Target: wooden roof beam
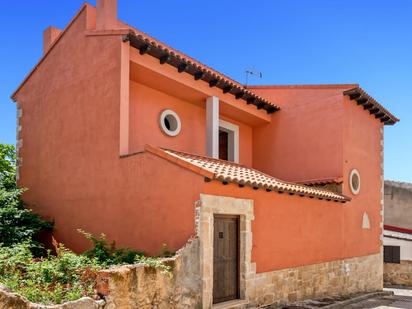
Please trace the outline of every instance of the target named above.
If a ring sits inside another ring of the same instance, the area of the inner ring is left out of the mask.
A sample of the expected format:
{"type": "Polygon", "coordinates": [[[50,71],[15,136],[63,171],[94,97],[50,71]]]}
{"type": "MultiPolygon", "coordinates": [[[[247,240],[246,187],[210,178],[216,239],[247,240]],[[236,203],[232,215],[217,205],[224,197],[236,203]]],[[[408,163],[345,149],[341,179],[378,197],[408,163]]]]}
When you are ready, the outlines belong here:
{"type": "Polygon", "coordinates": [[[379,112],[381,110],[378,108],[372,108],[374,109],[370,109],[369,112],[371,114],[375,114],[379,112]]]}
{"type": "Polygon", "coordinates": [[[368,110],[372,108],[373,106],[373,104],[372,103],[368,103],[364,105],[363,104],[363,108],[366,110],[368,110]]]}
{"type": "Polygon", "coordinates": [[[187,67],[187,64],[186,63],[182,63],[178,65],[177,68],[179,73],[181,73],[185,71],[187,67]]]}
{"type": "Polygon", "coordinates": [[[218,79],[213,79],[209,81],[209,87],[213,87],[217,85],[219,81],[218,79]]]}

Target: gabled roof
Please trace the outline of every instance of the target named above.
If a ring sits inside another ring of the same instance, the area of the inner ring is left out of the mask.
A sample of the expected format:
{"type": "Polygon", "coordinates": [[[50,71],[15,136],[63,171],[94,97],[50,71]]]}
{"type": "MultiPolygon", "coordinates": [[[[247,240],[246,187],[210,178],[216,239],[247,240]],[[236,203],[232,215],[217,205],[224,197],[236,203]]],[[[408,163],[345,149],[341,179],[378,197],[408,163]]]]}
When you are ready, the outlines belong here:
{"type": "Polygon", "coordinates": [[[343,94],[349,96],[350,100],[356,100],[357,104],[363,106],[364,109],[369,111],[369,113],[373,115],[382,122],[386,125],[393,125],[400,120],[394,116],[373,98],[369,95],[360,87],[357,87],[352,89],[344,91],[343,94]]]}
{"type": "Polygon", "coordinates": [[[246,167],[242,165],[222,160],[167,149],[163,149],[147,145],[145,150],[176,164],[186,168],[205,177],[206,181],[216,180],[226,184],[233,183],[237,184],[241,187],[247,186],[256,189],[263,189],[268,192],[285,193],[313,198],[324,199],[328,201],[343,202],[343,203],[351,199],[344,196],[327,190],[315,188],[279,180],[271,176],[251,168],[246,167]]]}
{"type": "MultiPolygon", "coordinates": [[[[147,54],[159,59],[160,64],[166,64],[174,66],[181,73],[185,72],[193,76],[195,80],[203,81],[208,83],[210,87],[216,87],[222,89],[223,93],[227,93],[232,95],[239,100],[244,100],[246,104],[255,105],[257,109],[262,109],[269,113],[273,113],[281,109],[277,105],[249,90],[239,83],[217,71],[182,53],[138,30],[120,21],[124,25],[120,28],[104,32],[100,31],[100,35],[122,35],[124,41],[130,41],[130,45],[138,49],[140,54],[147,54]]],[[[22,87],[49,54],[53,48],[60,40],[85,8],[93,8],[90,4],[85,3],[76,14],[47,51],[14,92],[11,97],[15,102],[17,94],[22,87]]],[[[84,32],[90,34],[93,30],[84,32]]]]}
{"type": "Polygon", "coordinates": [[[19,92],[24,85],[30,78],[33,74],[44,61],[48,56],[52,50],[58,43],[68,30],[74,23],[81,14],[86,8],[91,7],[91,5],[87,3],[83,3],[79,10],[78,11],[73,17],[67,25],[52,43],[46,52],[41,56],[39,61],[36,64],[24,78],[23,80],[16,89],[11,96],[11,98],[15,103],[16,101],[18,92],[19,92]]]}
{"type": "Polygon", "coordinates": [[[176,68],[179,73],[187,73],[193,76],[195,80],[203,81],[208,83],[210,87],[216,87],[221,89],[225,93],[234,95],[236,99],[242,99],[248,104],[255,105],[258,109],[262,109],[269,113],[273,113],[281,109],[277,105],[247,89],[246,87],[217,71],[186,55],[172,48],[142,32],[132,28],[129,33],[124,36],[124,41],[129,41],[131,46],[139,50],[140,55],[147,54],[159,59],[160,64],[167,64],[176,68]]]}

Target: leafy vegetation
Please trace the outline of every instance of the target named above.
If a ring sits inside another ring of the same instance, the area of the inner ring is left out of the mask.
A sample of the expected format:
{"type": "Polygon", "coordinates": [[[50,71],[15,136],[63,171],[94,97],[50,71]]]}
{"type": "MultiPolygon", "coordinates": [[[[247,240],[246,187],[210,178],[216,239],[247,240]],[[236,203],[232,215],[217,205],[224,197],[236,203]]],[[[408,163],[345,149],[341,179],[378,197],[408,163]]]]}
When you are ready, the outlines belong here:
{"type": "Polygon", "coordinates": [[[83,253],[90,258],[96,259],[101,265],[131,264],[141,257],[144,256],[144,252],[138,251],[133,249],[125,248],[117,249],[114,240],[111,244],[107,244],[106,235],[102,233],[99,238],[95,236],[80,229],[78,229],[78,232],[84,235],[87,239],[91,241],[93,245],[92,249],[89,250],[83,253]]]}
{"type": "Polygon", "coordinates": [[[42,258],[35,259],[30,249],[30,244],[26,243],[22,243],[7,247],[4,246],[0,247],[0,283],[13,291],[22,295],[33,302],[46,304],[61,303],[65,301],[75,300],[83,296],[93,296],[95,280],[98,270],[102,268],[96,261],[82,255],[77,255],[60,245],[56,256],[50,254],[42,258]]]}
{"type": "MultiPolygon", "coordinates": [[[[52,230],[53,224],[44,220],[25,207],[20,195],[25,191],[16,186],[16,156],[14,146],[10,145],[0,144],[0,284],[20,294],[33,302],[48,304],[58,304],[63,302],[77,299],[83,296],[97,297],[94,291],[95,281],[98,271],[112,265],[142,263],[154,268],[158,268],[171,276],[170,267],[166,265],[157,257],[146,257],[143,252],[127,248],[116,248],[115,243],[108,244],[105,234],[96,237],[89,233],[79,230],[93,245],[91,249],[82,254],[78,255],[54,241],[56,254],[54,255],[44,249],[43,245],[35,240],[35,236],[42,230],[52,230]]],[[[174,254],[164,246],[163,251],[163,256],[170,256],[174,254]]]]}
{"type": "Polygon", "coordinates": [[[20,198],[25,189],[19,189],[16,184],[16,158],[15,149],[13,145],[0,144],[0,243],[4,246],[10,246],[24,242],[30,244],[31,249],[38,255],[42,246],[33,238],[42,230],[48,230],[52,229],[53,224],[44,220],[39,216],[33,213],[31,210],[27,209],[20,198]]]}
{"type": "Polygon", "coordinates": [[[156,269],[161,269],[166,275],[171,275],[171,268],[163,263],[161,259],[163,257],[170,257],[174,255],[170,250],[168,250],[166,245],[163,246],[161,257],[146,257],[143,252],[128,248],[116,248],[115,242],[108,244],[105,234],[101,234],[99,238],[78,228],[78,232],[84,235],[87,239],[91,241],[93,245],[92,249],[88,250],[82,254],[97,261],[102,266],[106,267],[112,265],[127,264],[142,263],[156,269]]]}

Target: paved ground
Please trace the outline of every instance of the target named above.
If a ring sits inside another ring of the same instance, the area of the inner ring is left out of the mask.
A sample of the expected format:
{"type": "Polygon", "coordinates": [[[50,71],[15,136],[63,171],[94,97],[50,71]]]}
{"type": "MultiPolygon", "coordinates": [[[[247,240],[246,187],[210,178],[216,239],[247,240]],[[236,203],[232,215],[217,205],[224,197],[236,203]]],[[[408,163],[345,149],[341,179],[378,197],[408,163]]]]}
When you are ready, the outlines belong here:
{"type": "Polygon", "coordinates": [[[392,296],[386,296],[365,300],[358,303],[346,306],[346,308],[351,309],[375,308],[376,309],[396,309],[401,308],[408,309],[412,309],[412,290],[394,289],[384,289],[387,290],[392,291],[396,294],[392,296]]]}
{"type": "Polygon", "coordinates": [[[277,309],[283,308],[292,309],[313,309],[318,308],[320,309],[328,305],[333,306],[330,308],[358,309],[412,309],[412,290],[402,289],[394,289],[385,288],[384,291],[390,291],[394,292],[394,295],[378,296],[347,305],[339,304],[340,300],[330,301],[325,300],[315,301],[308,300],[301,303],[297,303],[294,305],[286,306],[270,306],[266,308],[277,309]]]}

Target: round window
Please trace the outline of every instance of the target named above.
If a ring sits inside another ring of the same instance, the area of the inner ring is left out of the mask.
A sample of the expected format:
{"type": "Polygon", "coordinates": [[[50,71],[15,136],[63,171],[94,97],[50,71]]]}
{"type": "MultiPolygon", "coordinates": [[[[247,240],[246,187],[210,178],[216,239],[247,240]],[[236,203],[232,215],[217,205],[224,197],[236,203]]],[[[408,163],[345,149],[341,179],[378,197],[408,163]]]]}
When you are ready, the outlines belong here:
{"type": "Polygon", "coordinates": [[[179,116],[173,111],[168,109],[163,111],[162,112],[159,120],[160,122],[160,126],[163,132],[170,136],[175,136],[179,134],[181,129],[181,124],[179,116]]]}
{"type": "Polygon", "coordinates": [[[357,195],[359,192],[360,191],[361,181],[359,173],[356,169],[353,169],[350,174],[349,181],[351,192],[355,195],[357,195]]]}

